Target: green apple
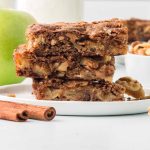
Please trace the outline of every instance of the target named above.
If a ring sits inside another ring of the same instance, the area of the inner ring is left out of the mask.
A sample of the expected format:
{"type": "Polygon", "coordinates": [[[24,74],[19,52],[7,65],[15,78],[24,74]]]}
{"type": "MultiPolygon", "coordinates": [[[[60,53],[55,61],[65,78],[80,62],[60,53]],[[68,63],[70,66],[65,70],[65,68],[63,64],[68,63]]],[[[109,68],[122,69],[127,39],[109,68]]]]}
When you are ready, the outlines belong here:
{"type": "Polygon", "coordinates": [[[20,77],[17,77],[15,70],[15,65],[13,59],[13,52],[16,47],[20,44],[22,44],[26,42],[25,36],[25,32],[28,25],[35,23],[36,21],[31,15],[25,12],[15,10],[7,9],[0,9],[0,85],[2,85],[16,83],[20,82],[24,79],[20,77]]]}

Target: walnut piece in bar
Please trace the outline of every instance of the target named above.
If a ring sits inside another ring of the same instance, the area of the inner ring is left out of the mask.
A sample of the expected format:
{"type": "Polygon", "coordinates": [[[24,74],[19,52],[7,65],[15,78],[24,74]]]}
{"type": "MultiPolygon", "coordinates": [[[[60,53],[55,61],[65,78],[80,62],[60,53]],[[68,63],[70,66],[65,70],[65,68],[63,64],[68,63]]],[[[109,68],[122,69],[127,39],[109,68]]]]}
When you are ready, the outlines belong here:
{"type": "Polygon", "coordinates": [[[35,95],[37,99],[52,100],[57,100],[64,101],[62,100],[69,101],[71,100],[76,101],[120,101],[124,100],[124,95],[125,89],[121,85],[102,80],[100,81],[90,81],[70,80],[64,80],[53,78],[51,79],[44,80],[42,79],[33,79],[33,92],[35,95]]]}
{"type": "Polygon", "coordinates": [[[21,45],[15,52],[14,54],[14,58],[16,66],[16,71],[19,76],[22,76],[36,78],[47,78],[53,76],[51,77],[60,78],[76,79],[89,80],[99,80],[104,79],[109,81],[113,81],[112,80],[115,70],[114,61],[114,57],[112,56],[104,56],[106,57],[96,56],[90,57],[78,55],[79,56],[70,56],[72,55],[64,56],[45,56],[39,57],[41,56],[36,56],[34,53],[27,50],[25,45],[21,45]]]}
{"type": "Polygon", "coordinates": [[[27,45],[27,49],[32,52],[36,53],[37,56],[48,55],[65,55],[71,54],[73,55],[78,53],[84,56],[93,56],[98,55],[103,56],[108,55],[112,56],[117,55],[122,55],[127,53],[128,32],[127,28],[121,20],[117,19],[111,19],[113,20],[99,21],[90,23],[86,22],[70,23],[65,23],[43,24],[34,24],[29,27],[26,33],[27,39],[28,40],[27,45]]]}

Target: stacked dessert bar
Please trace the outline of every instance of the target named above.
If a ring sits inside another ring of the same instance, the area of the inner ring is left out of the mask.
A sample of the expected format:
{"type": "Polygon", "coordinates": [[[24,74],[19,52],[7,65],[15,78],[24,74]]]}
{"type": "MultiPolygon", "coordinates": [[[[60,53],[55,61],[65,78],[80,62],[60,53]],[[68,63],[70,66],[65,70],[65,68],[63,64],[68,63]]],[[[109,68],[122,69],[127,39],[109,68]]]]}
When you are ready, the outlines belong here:
{"type": "Polygon", "coordinates": [[[129,43],[136,41],[146,41],[150,40],[150,20],[144,20],[135,18],[131,18],[131,19],[125,21],[127,25],[128,29],[129,39],[129,43]]]}
{"type": "Polygon", "coordinates": [[[124,90],[122,86],[111,82],[115,71],[114,58],[115,55],[120,55],[126,54],[127,50],[128,33],[127,29],[124,25],[121,20],[115,19],[111,20],[94,22],[90,23],[85,22],[73,23],[58,23],[45,25],[39,24],[35,24],[29,27],[26,33],[27,39],[27,44],[20,45],[14,52],[14,58],[16,65],[16,70],[18,75],[33,78],[33,92],[37,99],[54,100],[97,101],[106,101],[123,100],[124,90]]]}

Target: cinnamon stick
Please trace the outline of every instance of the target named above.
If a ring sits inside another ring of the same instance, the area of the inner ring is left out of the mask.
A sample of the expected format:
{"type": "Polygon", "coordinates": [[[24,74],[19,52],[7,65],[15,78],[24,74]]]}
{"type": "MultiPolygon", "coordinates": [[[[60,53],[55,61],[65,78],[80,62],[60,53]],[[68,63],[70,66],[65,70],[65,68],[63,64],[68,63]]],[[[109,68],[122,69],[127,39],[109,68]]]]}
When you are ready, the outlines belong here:
{"type": "Polygon", "coordinates": [[[3,106],[2,109],[0,106],[0,119],[9,120],[14,121],[18,122],[16,121],[22,122],[27,120],[29,116],[28,117],[28,112],[26,110],[22,109],[9,108],[6,106],[7,107],[3,106]]]}
{"type": "Polygon", "coordinates": [[[45,120],[51,120],[55,117],[56,113],[55,109],[53,107],[39,106],[32,105],[28,104],[25,104],[13,102],[4,101],[0,101],[0,108],[5,107],[6,107],[6,106],[10,108],[13,107],[15,109],[20,109],[18,110],[22,109],[21,110],[23,109],[27,111],[30,119],[45,120]]]}

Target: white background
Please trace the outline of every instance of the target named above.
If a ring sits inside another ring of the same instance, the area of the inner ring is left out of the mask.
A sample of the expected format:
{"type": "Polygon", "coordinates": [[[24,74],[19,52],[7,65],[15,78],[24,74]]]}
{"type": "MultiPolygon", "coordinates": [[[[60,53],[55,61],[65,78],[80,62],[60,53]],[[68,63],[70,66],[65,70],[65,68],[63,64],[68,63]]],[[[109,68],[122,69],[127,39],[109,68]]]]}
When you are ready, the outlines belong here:
{"type": "MultiPolygon", "coordinates": [[[[88,21],[95,20],[118,17],[118,18],[122,18],[124,19],[134,17],[146,19],[150,19],[150,0],[82,0],[84,1],[83,10],[83,19],[88,21]]],[[[17,0],[4,0],[0,0],[0,7],[16,8],[14,2],[16,1],[17,3],[17,0]]],[[[39,15],[40,11],[42,14],[42,9],[37,12],[39,15]]],[[[21,2],[23,0],[18,0],[21,4],[21,2]]],[[[34,5],[38,5],[38,0],[37,3],[34,5]]],[[[51,13],[52,13],[50,10],[48,11],[51,13]]],[[[43,2],[44,4],[44,0],[42,0],[43,2]]],[[[34,6],[30,6],[31,8],[34,6]]],[[[61,1],[63,0],[59,0],[61,1]]]]}
{"type": "Polygon", "coordinates": [[[127,19],[133,17],[141,18],[146,19],[150,19],[150,1],[148,0],[85,0],[84,9],[84,19],[88,21],[95,20],[110,18],[123,18],[127,19]]]}

